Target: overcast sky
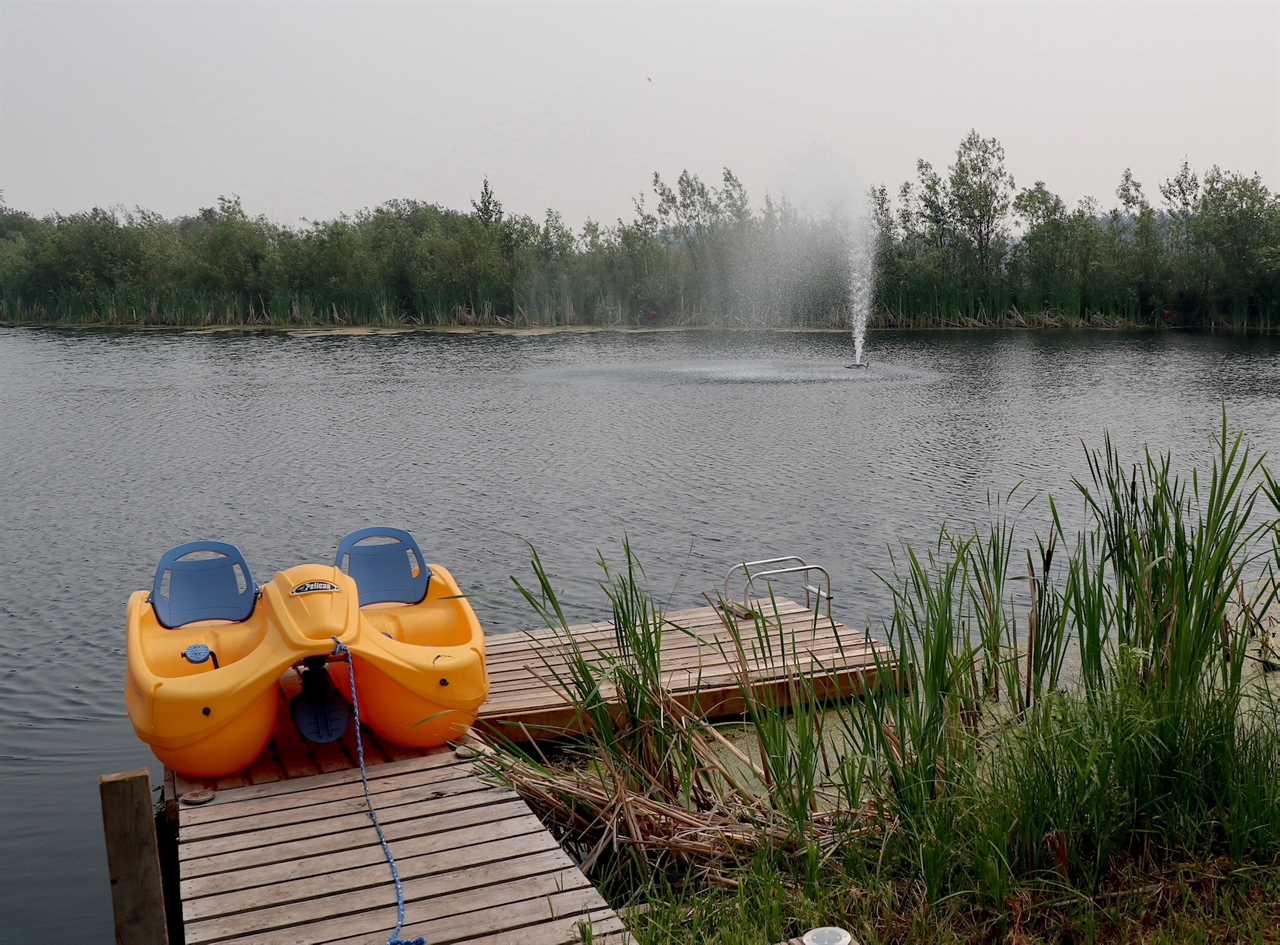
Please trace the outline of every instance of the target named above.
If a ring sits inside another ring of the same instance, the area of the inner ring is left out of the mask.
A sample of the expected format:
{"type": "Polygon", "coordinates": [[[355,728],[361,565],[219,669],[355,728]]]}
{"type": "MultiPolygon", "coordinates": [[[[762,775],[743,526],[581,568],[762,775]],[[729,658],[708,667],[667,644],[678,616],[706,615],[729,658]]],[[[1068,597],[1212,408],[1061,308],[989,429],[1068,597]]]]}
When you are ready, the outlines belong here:
{"type": "Polygon", "coordinates": [[[39,213],[120,204],[175,214],[211,204],[218,194],[240,193],[247,208],[290,224],[407,196],[464,208],[486,173],[508,209],[536,214],[555,206],[571,224],[626,214],[655,169],[672,178],[684,167],[708,177],[729,165],[756,200],[781,193],[812,209],[874,181],[895,185],[913,172],[917,156],[944,167],[969,127],[1002,140],[1019,187],[1041,178],[1070,201],[1091,193],[1109,207],[1122,169],[1130,164],[1150,195],[1181,161],[1261,172],[1271,187],[1280,187],[1280,4],[831,2],[806,4],[468,3],[35,3],[0,0],[0,187],[9,205],[39,213]]]}

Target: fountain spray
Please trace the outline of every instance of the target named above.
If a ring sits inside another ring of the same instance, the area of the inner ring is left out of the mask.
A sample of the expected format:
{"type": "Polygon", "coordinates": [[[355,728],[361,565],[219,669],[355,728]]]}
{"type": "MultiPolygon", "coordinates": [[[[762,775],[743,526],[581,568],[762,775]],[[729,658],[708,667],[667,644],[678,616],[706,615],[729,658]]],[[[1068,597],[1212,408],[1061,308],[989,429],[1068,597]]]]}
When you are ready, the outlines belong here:
{"type": "Polygon", "coordinates": [[[851,333],[854,347],[854,362],[848,368],[866,368],[870,365],[865,356],[865,336],[874,294],[874,249],[875,241],[874,224],[868,219],[863,217],[852,220],[850,228],[849,277],[849,304],[851,333]]]}

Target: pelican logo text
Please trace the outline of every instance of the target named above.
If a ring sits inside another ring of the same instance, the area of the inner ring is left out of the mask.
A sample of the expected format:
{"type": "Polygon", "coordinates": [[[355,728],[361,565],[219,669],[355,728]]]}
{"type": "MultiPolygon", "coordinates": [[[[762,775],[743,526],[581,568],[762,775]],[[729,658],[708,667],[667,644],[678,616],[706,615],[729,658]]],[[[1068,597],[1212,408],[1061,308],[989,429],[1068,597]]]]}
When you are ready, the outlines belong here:
{"type": "Polygon", "coordinates": [[[321,581],[317,580],[303,583],[295,587],[292,592],[292,596],[298,596],[315,593],[337,593],[339,589],[337,585],[327,581],[321,581]]]}

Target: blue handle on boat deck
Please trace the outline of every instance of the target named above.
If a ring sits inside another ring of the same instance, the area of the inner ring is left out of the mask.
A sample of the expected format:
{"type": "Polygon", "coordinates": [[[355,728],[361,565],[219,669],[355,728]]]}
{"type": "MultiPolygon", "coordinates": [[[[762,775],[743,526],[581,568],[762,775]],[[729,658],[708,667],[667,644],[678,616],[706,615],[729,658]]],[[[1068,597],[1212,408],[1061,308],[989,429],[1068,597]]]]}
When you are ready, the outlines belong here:
{"type": "Polygon", "coordinates": [[[406,906],[401,878],[387,839],[380,825],[369,791],[362,737],[355,668],[351,651],[335,637],[335,648],[332,655],[345,657],[348,669],[357,755],[363,792],[369,818],[376,832],[392,877],[397,905],[397,925],[388,940],[388,945],[427,945],[427,939],[422,936],[411,939],[402,939],[400,935],[406,920],[406,906]]]}

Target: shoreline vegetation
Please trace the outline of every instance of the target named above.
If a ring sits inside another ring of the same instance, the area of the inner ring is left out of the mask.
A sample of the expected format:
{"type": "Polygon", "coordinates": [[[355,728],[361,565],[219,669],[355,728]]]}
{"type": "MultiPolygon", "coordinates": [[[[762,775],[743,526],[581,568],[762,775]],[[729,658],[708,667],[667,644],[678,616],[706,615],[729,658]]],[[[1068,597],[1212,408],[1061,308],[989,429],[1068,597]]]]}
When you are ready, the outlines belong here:
{"type": "MultiPolygon", "coordinates": [[[[717,325],[647,326],[610,325],[534,325],[519,327],[508,325],[441,324],[431,325],[235,324],[181,325],[161,323],[64,322],[56,321],[16,321],[0,319],[0,328],[19,328],[95,332],[206,334],[211,335],[275,335],[298,338],[317,337],[366,337],[426,334],[522,337],[611,334],[640,335],[667,334],[778,334],[851,335],[849,326],[824,327],[776,327],[758,328],[717,325]]],[[[1053,321],[1022,320],[998,324],[973,323],[918,326],[874,324],[866,328],[869,334],[880,332],[925,332],[1084,331],[1140,333],[1165,330],[1128,322],[1064,324],[1053,321]]]]}
{"type": "Polygon", "coordinates": [[[1071,209],[1042,182],[1016,187],[999,140],[969,132],[943,171],[920,159],[910,181],[871,188],[868,221],[854,223],[839,212],[802,212],[780,197],[753,206],[744,185],[727,167],[715,183],[685,171],[671,184],[655,172],[648,192],[635,197],[633,218],[609,224],[588,220],[575,232],[554,209],[537,218],[507,212],[486,178],[468,211],[400,198],[330,220],[287,226],[250,213],[234,195],[187,215],[170,218],[144,209],[106,208],[40,217],[0,204],[0,323],[113,326],[332,328],[629,328],[710,327],[730,329],[847,328],[856,313],[866,313],[871,328],[1187,328],[1249,332],[1280,331],[1280,201],[1256,174],[1182,166],[1158,186],[1158,206],[1126,168],[1109,210],[1088,196],[1071,209]]]}
{"type": "MultiPolygon", "coordinates": [[[[1084,455],[1085,475],[1074,484],[1089,518],[1079,534],[1067,534],[1051,499],[1044,530],[1022,548],[1015,538],[1015,496],[992,502],[989,523],[961,533],[943,528],[927,549],[903,548],[885,581],[895,605],[877,634],[890,643],[903,686],[875,686],[854,701],[824,705],[804,672],[779,670],[790,693],[785,710],[742,683],[743,723],[711,726],[691,713],[665,688],[661,654],[663,616],[628,545],[619,566],[600,561],[618,641],[591,653],[571,635],[552,582],[535,551],[533,584],[516,586],[544,624],[563,635],[542,673],[575,709],[582,736],[550,756],[507,745],[483,756],[488,772],[524,796],[627,920],[640,945],[775,945],[818,925],[843,925],[862,943],[1272,941],[1280,896],[1280,710],[1273,644],[1280,563],[1280,484],[1242,436],[1230,434],[1224,415],[1209,467],[1181,477],[1168,454],[1123,459],[1109,441],[1084,455]]],[[[797,655],[764,604],[735,647],[797,655]]]]}

